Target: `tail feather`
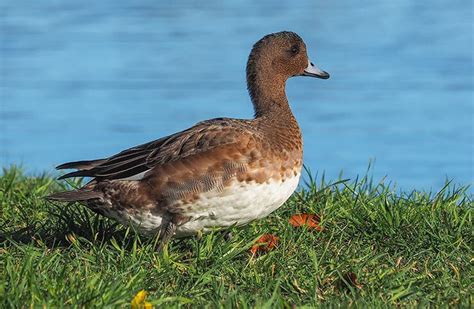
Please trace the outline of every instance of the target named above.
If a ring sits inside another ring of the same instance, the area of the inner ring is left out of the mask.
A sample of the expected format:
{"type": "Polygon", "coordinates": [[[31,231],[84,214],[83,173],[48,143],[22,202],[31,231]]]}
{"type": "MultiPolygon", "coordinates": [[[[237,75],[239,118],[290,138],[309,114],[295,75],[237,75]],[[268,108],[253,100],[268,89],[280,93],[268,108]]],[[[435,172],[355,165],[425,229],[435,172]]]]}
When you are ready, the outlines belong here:
{"type": "Polygon", "coordinates": [[[70,191],[60,192],[54,193],[46,197],[45,198],[49,200],[65,202],[82,201],[84,201],[94,199],[99,199],[103,197],[103,195],[101,192],[85,190],[78,190],[74,191],[70,191]]]}
{"type": "Polygon", "coordinates": [[[61,169],[72,169],[85,170],[90,169],[106,161],[106,159],[100,159],[96,160],[76,161],[62,164],[56,167],[56,169],[60,170],[61,169]]]}

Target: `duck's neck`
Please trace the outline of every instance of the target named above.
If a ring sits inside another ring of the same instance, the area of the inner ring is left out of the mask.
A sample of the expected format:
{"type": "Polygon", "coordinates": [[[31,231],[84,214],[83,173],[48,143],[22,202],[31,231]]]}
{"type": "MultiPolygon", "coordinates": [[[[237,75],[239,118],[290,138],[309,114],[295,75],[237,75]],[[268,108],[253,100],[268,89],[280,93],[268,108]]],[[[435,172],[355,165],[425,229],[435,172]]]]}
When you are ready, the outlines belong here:
{"type": "Polygon", "coordinates": [[[267,68],[271,67],[271,62],[265,63],[265,59],[256,59],[252,53],[247,66],[247,84],[249,93],[254,106],[255,116],[255,123],[267,136],[273,149],[278,153],[286,153],[289,151],[296,151],[292,157],[301,159],[302,155],[302,142],[301,131],[295,118],[290,108],[287,97],[285,92],[286,78],[281,75],[275,74],[267,68]]]}
{"type": "Polygon", "coordinates": [[[270,116],[281,118],[282,117],[288,117],[294,119],[293,115],[289,106],[287,97],[285,92],[286,78],[280,75],[273,74],[273,72],[265,65],[272,65],[260,60],[249,62],[247,69],[247,86],[252,102],[254,106],[255,118],[258,118],[270,116]]]}

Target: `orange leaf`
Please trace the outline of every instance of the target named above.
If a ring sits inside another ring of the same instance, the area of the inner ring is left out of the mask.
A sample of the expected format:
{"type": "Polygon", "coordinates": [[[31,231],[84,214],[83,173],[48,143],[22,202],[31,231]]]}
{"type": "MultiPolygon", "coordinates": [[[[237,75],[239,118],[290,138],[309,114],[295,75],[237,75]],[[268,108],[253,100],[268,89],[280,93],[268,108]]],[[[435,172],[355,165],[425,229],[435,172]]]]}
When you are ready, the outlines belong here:
{"type": "Polygon", "coordinates": [[[362,289],[362,285],[358,280],[357,276],[352,272],[346,272],[343,277],[346,282],[350,285],[359,288],[357,289],[362,289]]]}
{"type": "Polygon", "coordinates": [[[256,242],[251,248],[250,251],[254,256],[257,252],[264,253],[268,252],[275,248],[278,244],[279,239],[277,236],[270,234],[263,234],[256,242]]]}
{"type": "Polygon", "coordinates": [[[294,227],[306,226],[309,228],[314,229],[318,231],[321,231],[322,229],[319,225],[320,221],[320,217],[318,215],[314,214],[296,214],[298,215],[294,215],[289,219],[289,223],[294,227]]]}

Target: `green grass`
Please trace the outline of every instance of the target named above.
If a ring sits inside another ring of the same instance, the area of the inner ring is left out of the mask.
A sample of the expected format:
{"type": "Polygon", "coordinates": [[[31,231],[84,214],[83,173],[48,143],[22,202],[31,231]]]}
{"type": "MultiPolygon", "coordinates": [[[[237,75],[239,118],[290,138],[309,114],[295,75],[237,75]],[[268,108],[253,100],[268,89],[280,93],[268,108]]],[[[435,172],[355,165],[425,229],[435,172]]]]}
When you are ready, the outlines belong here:
{"type": "Polygon", "coordinates": [[[17,168],[8,168],[0,178],[0,277],[0,307],[53,307],[76,306],[80,307],[129,306],[134,295],[142,289],[149,292],[147,300],[158,306],[265,307],[302,305],[330,307],[336,306],[383,307],[394,305],[424,306],[441,304],[468,307],[474,303],[473,198],[467,189],[447,186],[437,193],[398,193],[383,184],[372,183],[368,178],[343,182],[334,185],[310,180],[307,186],[296,194],[282,207],[267,218],[244,227],[232,229],[233,239],[227,242],[221,232],[215,232],[198,237],[172,241],[163,254],[154,253],[155,239],[140,237],[134,231],[96,215],[80,205],[62,205],[48,202],[41,198],[52,191],[65,188],[50,177],[27,177],[17,168]],[[295,213],[315,213],[321,215],[322,232],[290,226],[288,219],[295,213]],[[255,240],[264,233],[272,233],[281,238],[278,247],[266,254],[251,256],[249,249],[255,240]],[[358,278],[359,288],[348,279],[350,272],[358,278]]]}

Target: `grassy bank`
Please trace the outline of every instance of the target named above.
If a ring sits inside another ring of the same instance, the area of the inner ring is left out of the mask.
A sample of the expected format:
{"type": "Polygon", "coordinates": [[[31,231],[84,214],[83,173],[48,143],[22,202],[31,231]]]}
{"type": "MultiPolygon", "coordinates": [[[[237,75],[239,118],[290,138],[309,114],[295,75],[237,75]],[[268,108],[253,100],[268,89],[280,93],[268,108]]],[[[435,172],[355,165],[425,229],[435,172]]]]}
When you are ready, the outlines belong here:
{"type": "Polygon", "coordinates": [[[0,176],[0,307],[57,306],[80,306],[129,305],[135,294],[144,288],[148,293],[147,300],[154,305],[179,306],[203,305],[228,306],[356,305],[360,306],[454,304],[468,306],[474,304],[473,197],[462,189],[447,187],[435,194],[413,192],[397,194],[380,184],[372,184],[367,178],[331,185],[313,182],[297,193],[279,210],[266,219],[232,230],[233,238],[227,242],[221,232],[172,242],[164,254],[154,254],[154,239],[146,239],[114,222],[95,215],[81,206],[53,204],[42,199],[49,191],[61,189],[59,184],[48,177],[27,177],[13,167],[0,176]],[[265,232],[279,237],[278,246],[265,253],[253,255],[248,251],[256,239],[265,232]],[[289,224],[289,218],[298,213],[319,214],[321,230],[304,227],[296,228],[289,224]]]}

